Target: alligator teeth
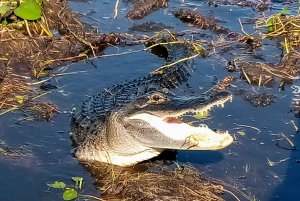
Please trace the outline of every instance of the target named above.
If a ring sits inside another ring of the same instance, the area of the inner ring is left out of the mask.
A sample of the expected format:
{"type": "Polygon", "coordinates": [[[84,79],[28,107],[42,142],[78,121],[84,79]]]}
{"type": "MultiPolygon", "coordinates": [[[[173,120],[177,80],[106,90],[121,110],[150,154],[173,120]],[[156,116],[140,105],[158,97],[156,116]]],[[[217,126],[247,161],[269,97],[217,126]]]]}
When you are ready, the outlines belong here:
{"type": "Polygon", "coordinates": [[[205,124],[199,124],[199,127],[206,128],[207,128],[209,127],[205,124]]]}

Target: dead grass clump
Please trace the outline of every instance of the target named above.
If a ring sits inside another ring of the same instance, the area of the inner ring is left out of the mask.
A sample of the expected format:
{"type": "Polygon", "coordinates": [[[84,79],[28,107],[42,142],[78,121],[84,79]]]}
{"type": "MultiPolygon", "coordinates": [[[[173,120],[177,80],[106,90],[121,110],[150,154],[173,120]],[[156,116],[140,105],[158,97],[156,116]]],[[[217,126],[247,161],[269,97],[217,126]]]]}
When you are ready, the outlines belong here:
{"type": "Polygon", "coordinates": [[[46,120],[48,121],[52,119],[53,118],[55,113],[61,113],[56,105],[53,104],[48,102],[33,102],[33,103],[26,105],[25,106],[25,107],[21,109],[26,113],[28,117],[27,119],[46,120]]]}
{"type": "Polygon", "coordinates": [[[168,6],[168,1],[170,0],[140,0],[133,2],[133,10],[129,11],[126,16],[131,20],[136,20],[141,19],[153,12],[161,8],[164,8],[168,6]]]}
{"type": "Polygon", "coordinates": [[[218,196],[216,196],[224,193],[222,186],[205,183],[203,178],[197,170],[191,167],[186,167],[182,169],[177,169],[173,171],[165,171],[160,174],[153,172],[147,172],[143,173],[140,177],[129,179],[127,181],[127,185],[122,193],[122,197],[124,197],[130,200],[192,200],[219,201],[223,199],[218,196]],[[131,186],[135,186],[135,188],[131,188],[131,186]]]}
{"type": "Polygon", "coordinates": [[[29,86],[28,85],[26,81],[28,81],[23,77],[12,74],[8,74],[3,80],[0,85],[0,109],[9,109],[14,107],[18,107],[21,104],[34,97],[35,91],[29,86]]]}
{"type": "Polygon", "coordinates": [[[279,13],[272,15],[272,16],[259,19],[256,22],[255,29],[260,29],[267,30],[262,33],[261,34],[263,38],[277,38],[282,39],[282,45],[288,54],[291,50],[291,48],[299,48],[300,42],[300,15],[290,15],[288,10],[284,9],[283,9],[281,13],[279,13]]]}
{"type": "Polygon", "coordinates": [[[243,1],[239,0],[230,0],[232,1],[223,0],[221,1],[207,0],[207,3],[209,6],[212,5],[216,7],[220,6],[221,5],[233,5],[241,7],[249,7],[253,9],[253,10],[264,11],[272,7],[269,5],[273,4],[269,1],[265,2],[261,1],[258,1],[258,3],[252,1],[248,1],[244,0],[243,1]]]}
{"type": "Polygon", "coordinates": [[[224,201],[219,196],[227,191],[222,186],[209,183],[199,172],[198,170],[190,166],[179,167],[174,170],[169,170],[162,167],[156,166],[156,170],[149,170],[146,164],[139,164],[133,167],[129,168],[120,167],[103,164],[94,163],[92,164],[86,164],[89,172],[94,176],[96,181],[95,185],[101,189],[101,200],[132,200],[136,201],[149,200],[175,200],[190,201],[194,200],[201,201],[224,201]]]}
{"type": "Polygon", "coordinates": [[[31,150],[29,148],[26,144],[21,146],[17,149],[12,148],[8,146],[5,142],[6,141],[0,140],[0,155],[2,155],[11,158],[17,158],[24,157],[31,154],[31,150]]]}
{"type": "Polygon", "coordinates": [[[285,80],[293,80],[297,78],[297,74],[299,74],[300,70],[299,65],[300,57],[300,53],[296,52],[297,51],[293,51],[285,55],[282,62],[277,64],[267,64],[259,62],[250,62],[244,61],[235,63],[236,67],[240,70],[241,77],[246,80],[249,84],[261,86],[268,85],[272,84],[272,80],[273,81],[275,77],[281,78],[285,80]]]}
{"type": "Polygon", "coordinates": [[[28,116],[25,119],[31,120],[36,119],[40,120],[44,119],[49,120],[53,118],[55,113],[61,113],[56,106],[50,103],[38,101],[36,101],[37,98],[43,95],[41,90],[37,88],[34,88],[29,84],[30,78],[26,78],[25,76],[21,76],[14,74],[8,74],[2,81],[0,85],[0,116],[9,112],[13,110],[20,109],[28,116]]]}
{"type": "Polygon", "coordinates": [[[109,45],[114,45],[123,41],[124,37],[114,34],[99,34],[94,32],[91,27],[80,22],[74,14],[69,10],[67,1],[63,0],[61,1],[43,1],[41,6],[42,10],[42,16],[40,20],[28,21],[24,21],[17,18],[13,18],[14,14],[10,18],[9,24],[0,26],[0,40],[1,44],[0,51],[0,60],[4,62],[0,67],[0,72],[3,71],[6,66],[13,68],[13,73],[21,74],[29,76],[38,77],[41,72],[47,67],[52,66],[56,66],[64,62],[84,59],[91,55],[96,57],[97,53],[101,54],[102,50],[109,45]]]}
{"type": "Polygon", "coordinates": [[[230,87],[231,83],[235,78],[235,77],[230,75],[225,77],[223,77],[225,78],[212,89],[214,90],[218,90],[216,91],[223,90],[224,90],[230,87]]]}
{"type": "Polygon", "coordinates": [[[194,26],[196,26],[203,29],[208,29],[216,33],[225,34],[227,34],[231,31],[227,29],[216,24],[216,20],[215,19],[211,19],[201,14],[189,9],[180,9],[173,12],[175,17],[180,19],[183,22],[190,23],[194,26]]]}

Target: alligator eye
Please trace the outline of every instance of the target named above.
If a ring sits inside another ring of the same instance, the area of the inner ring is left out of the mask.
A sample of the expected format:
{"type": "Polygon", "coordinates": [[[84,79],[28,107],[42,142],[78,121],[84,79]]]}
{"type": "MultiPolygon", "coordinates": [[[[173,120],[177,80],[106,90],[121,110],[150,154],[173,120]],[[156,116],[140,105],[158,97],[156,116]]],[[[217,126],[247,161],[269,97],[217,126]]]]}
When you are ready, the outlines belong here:
{"type": "Polygon", "coordinates": [[[151,97],[153,99],[151,100],[158,101],[162,98],[158,95],[154,95],[151,97]]]}
{"type": "Polygon", "coordinates": [[[159,102],[163,100],[164,98],[164,97],[158,94],[154,94],[150,96],[150,100],[154,101],[155,102],[159,102]]]}

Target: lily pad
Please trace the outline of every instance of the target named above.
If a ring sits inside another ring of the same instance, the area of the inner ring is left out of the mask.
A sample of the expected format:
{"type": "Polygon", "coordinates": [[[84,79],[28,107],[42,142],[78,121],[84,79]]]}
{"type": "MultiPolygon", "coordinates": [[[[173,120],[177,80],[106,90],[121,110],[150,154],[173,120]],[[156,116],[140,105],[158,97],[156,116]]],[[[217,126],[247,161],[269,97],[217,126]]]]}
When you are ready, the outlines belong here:
{"type": "Polygon", "coordinates": [[[71,200],[77,198],[78,194],[76,190],[72,189],[67,189],[63,194],[63,200],[71,200]]]}
{"type": "Polygon", "coordinates": [[[25,20],[36,20],[40,18],[41,18],[41,9],[40,5],[35,1],[37,0],[25,0],[20,6],[14,10],[15,15],[16,15],[21,18],[25,20]]]}
{"type": "Polygon", "coordinates": [[[55,188],[59,188],[63,189],[67,186],[66,185],[64,182],[60,182],[56,181],[55,182],[51,184],[46,184],[50,187],[55,188]]]}

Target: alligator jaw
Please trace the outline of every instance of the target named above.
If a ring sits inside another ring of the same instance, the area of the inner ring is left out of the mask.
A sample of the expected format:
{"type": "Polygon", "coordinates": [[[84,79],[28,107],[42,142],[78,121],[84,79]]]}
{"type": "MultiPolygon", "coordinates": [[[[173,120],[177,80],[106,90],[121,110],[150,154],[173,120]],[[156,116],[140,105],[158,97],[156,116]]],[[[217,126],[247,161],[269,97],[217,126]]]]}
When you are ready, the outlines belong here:
{"type": "Polygon", "coordinates": [[[232,137],[227,131],[222,133],[216,132],[212,130],[205,125],[201,125],[197,127],[192,126],[176,118],[188,112],[198,112],[202,113],[207,112],[215,106],[219,106],[224,107],[224,103],[229,100],[232,101],[232,96],[227,96],[226,98],[216,101],[210,103],[197,108],[182,110],[173,113],[168,115],[156,115],[148,113],[142,113],[131,116],[129,119],[137,119],[145,121],[149,124],[154,128],[159,131],[160,135],[162,135],[158,137],[162,139],[167,138],[166,142],[173,142],[171,143],[166,143],[163,148],[187,150],[216,150],[224,148],[231,144],[233,141],[232,137]]]}

